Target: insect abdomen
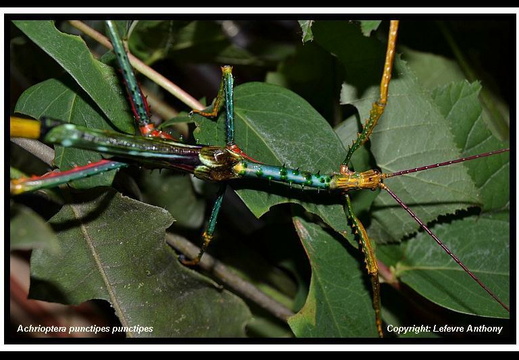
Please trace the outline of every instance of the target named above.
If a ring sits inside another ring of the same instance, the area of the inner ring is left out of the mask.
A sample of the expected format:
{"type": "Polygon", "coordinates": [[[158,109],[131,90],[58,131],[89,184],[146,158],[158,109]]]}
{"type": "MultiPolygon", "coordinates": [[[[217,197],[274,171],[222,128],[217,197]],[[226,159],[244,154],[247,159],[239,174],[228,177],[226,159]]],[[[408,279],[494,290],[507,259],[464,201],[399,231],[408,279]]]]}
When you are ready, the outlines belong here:
{"type": "Polygon", "coordinates": [[[328,175],[324,175],[288,168],[284,166],[274,166],[255,163],[247,160],[243,160],[234,166],[234,170],[242,177],[267,179],[269,180],[298,185],[319,189],[329,189],[332,177],[328,175]]]}

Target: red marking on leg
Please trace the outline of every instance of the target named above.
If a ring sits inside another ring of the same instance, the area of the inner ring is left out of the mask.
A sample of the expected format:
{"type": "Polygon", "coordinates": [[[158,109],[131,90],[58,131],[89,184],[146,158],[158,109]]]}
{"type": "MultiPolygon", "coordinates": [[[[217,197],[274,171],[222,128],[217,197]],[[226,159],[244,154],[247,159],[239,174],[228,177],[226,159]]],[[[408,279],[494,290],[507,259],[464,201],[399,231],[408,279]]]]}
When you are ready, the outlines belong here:
{"type": "Polygon", "coordinates": [[[104,159],[99,161],[87,164],[88,165],[80,166],[75,165],[72,169],[71,169],[63,171],[51,171],[40,176],[34,175],[29,178],[31,179],[46,178],[50,178],[65,175],[63,174],[68,174],[80,171],[89,170],[87,169],[93,168],[112,162],[111,160],[104,159]]]}
{"type": "Polygon", "coordinates": [[[155,128],[154,124],[150,123],[143,126],[139,128],[141,135],[145,136],[161,138],[162,139],[175,140],[171,135],[163,131],[162,131],[155,129],[155,128]]]}
{"type": "Polygon", "coordinates": [[[262,163],[253,158],[248,155],[235,144],[231,144],[233,145],[228,145],[227,148],[228,149],[233,152],[247,159],[248,160],[258,163],[262,163]]]}

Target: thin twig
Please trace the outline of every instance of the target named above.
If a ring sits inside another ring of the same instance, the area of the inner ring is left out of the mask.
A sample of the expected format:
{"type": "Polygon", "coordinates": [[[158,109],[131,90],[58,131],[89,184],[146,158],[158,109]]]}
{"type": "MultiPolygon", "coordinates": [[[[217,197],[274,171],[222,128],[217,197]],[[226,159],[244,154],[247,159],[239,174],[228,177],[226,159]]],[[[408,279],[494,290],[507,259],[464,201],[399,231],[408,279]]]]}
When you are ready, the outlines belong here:
{"type": "MultiPolygon", "coordinates": [[[[132,55],[128,54],[131,63],[134,69],[138,71],[160,86],[185,104],[190,108],[200,110],[204,108],[202,104],[178,86],[132,55]]],[[[109,40],[102,34],[80,21],[74,20],[70,20],[69,23],[74,27],[90,37],[102,45],[109,49],[113,49],[109,40]]]]}
{"type": "Polygon", "coordinates": [[[10,140],[14,143],[21,147],[33,155],[37,157],[51,167],[53,165],[54,155],[55,154],[54,150],[50,147],[37,140],[21,138],[11,138],[10,140]]]}
{"type": "MultiPolygon", "coordinates": [[[[222,263],[205,252],[198,266],[213,275],[225,285],[231,289],[265,309],[281,320],[285,321],[294,314],[293,312],[282,304],[273,299],[264,293],[251,283],[246,281],[237,275],[222,263]]],[[[191,258],[193,258],[199,253],[200,249],[187,240],[177,235],[168,233],[166,236],[166,241],[177,250],[191,258]]]]}

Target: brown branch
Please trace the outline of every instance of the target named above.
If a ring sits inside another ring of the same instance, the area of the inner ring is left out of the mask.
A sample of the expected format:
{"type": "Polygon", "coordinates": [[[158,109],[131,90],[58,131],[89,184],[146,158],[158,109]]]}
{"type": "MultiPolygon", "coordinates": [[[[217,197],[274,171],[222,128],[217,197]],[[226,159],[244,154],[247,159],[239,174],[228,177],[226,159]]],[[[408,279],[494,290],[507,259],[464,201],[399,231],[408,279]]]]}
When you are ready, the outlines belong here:
{"type": "Polygon", "coordinates": [[[54,158],[54,150],[50,147],[37,140],[21,138],[11,138],[10,141],[16,144],[38,158],[48,165],[52,167],[54,158]]]}
{"type": "MultiPolygon", "coordinates": [[[[295,315],[292,311],[283,305],[264,293],[255,286],[240,277],[233,272],[221,262],[217,260],[209,254],[205,253],[198,266],[218,279],[225,285],[234,291],[245,297],[271,313],[282,321],[286,321],[289,317],[295,315]]],[[[187,240],[177,235],[168,233],[166,236],[166,241],[177,250],[190,258],[194,258],[198,253],[200,249],[187,240]]]]}
{"type": "MultiPolygon", "coordinates": [[[[204,108],[202,104],[185,91],[175,84],[131,54],[128,54],[131,63],[134,68],[184,103],[190,108],[200,110],[204,108]]],[[[109,40],[103,35],[82,22],[76,20],[72,20],[68,22],[74,27],[109,49],[113,49],[109,40]]]]}

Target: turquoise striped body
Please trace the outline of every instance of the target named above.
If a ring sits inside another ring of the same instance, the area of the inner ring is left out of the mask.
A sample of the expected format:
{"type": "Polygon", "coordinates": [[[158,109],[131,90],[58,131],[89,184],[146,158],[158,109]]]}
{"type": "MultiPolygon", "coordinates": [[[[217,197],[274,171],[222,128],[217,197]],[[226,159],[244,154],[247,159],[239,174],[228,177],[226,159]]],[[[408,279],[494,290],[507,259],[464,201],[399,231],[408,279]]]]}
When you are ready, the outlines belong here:
{"type": "Polygon", "coordinates": [[[225,95],[226,117],[226,140],[228,145],[234,145],[234,109],[233,90],[233,86],[234,81],[230,66],[223,68],[224,93],[225,95]]]}
{"type": "Polygon", "coordinates": [[[152,167],[173,168],[193,172],[196,166],[201,165],[199,156],[201,145],[188,145],[164,139],[149,137],[140,137],[88,128],[62,122],[44,117],[41,121],[42,125],[42,141],[63,146],[95,151],[101,153],[118,156],[124,158],[138,160],[152,167]]]}
{"type": "Polygon", "coordinates": [[[261,164],[246,160],[242,160],[240,163],[234,166],[235,171],[242,177],[249,178],[266,179],[270,181],[275,181],[285,183],[298,185],[311,188],[329,190],[332,182],[332,175],[323,175],[295,169],[291,169],[284,166],[276,166],[261,164]]]}

